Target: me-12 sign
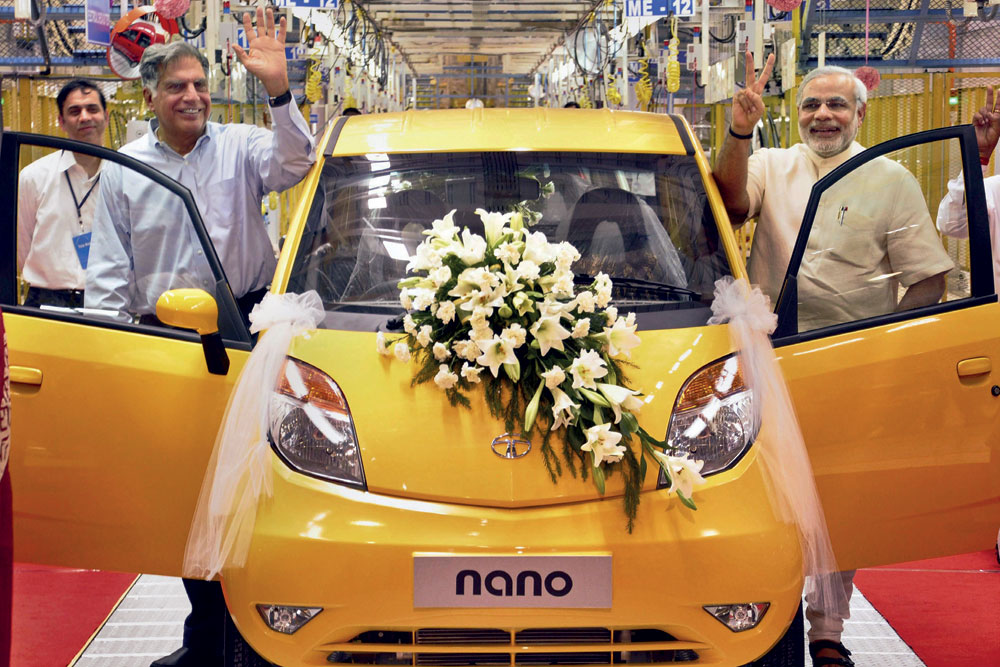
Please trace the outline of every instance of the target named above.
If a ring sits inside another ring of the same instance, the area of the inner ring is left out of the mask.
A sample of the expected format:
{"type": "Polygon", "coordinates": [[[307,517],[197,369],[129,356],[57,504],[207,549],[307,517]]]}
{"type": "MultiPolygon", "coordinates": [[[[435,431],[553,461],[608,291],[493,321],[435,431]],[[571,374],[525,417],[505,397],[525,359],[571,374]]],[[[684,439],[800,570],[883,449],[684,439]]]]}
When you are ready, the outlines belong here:
{"type": "Polygon", "coordinates": [[[694,15],[694,0],[626,0],[626,17],[664,16],[675,15],[679,17],[689,17],[694,15]]]}

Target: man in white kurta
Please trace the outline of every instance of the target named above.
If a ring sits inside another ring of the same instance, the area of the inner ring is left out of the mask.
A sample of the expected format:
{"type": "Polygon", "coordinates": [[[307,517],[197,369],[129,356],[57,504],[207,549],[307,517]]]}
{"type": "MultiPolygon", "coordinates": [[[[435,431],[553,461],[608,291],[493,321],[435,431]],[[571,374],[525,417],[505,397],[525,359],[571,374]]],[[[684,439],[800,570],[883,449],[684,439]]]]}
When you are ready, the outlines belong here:
{"type": "MultiPolygon", "coordinates": [[[[944,275],[954,267],[937,237],[917,181],[903,166],[885,158],[876,158],[825,192],[821,200],[799,272],[799,332],[937,303],[944,291],[944,275]],[[907,290],[898,300],[899,284],[907,290]]],[[[716,163],[714,176],[733,223],[739,225],[752,216],[757,218],[748,270],[750,279],[776,302],[814,183],[864,149],[854,141],[866,111],[867,89],[849,70],[830,66],[811,71],[799,85],[798,110],[801,143],[786,149],[763,149],[749,156],[749,142],[765,108],[761,98],[773,65],[772,54],[759,78],[755,78],[752,57],[747,57],[747,85],[733,96],[732,122],[716,163]]],[[[853,665],[849,650],[840,642],[844,619],[849,617],[854,571],[830,575],[833,588],[842,588],[844,594],[822,606],[814,593],[807,597],[810,650],[814,666],[853,665]]]]}

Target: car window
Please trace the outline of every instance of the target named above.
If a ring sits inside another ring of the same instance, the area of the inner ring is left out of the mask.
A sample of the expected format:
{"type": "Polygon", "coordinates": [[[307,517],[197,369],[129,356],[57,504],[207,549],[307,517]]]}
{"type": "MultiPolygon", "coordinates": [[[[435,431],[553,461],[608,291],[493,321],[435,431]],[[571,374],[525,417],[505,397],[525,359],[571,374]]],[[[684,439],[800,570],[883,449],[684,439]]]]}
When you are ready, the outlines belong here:
{"type": "Polygon", "coordinates": [[[380,318],[400,312],[398,282],[406,273],[406,265],[433,222],[454,210],[455,225],[483,235],[483,225],[476,209],[521,213],[532,231],[543,232],[550,241],[570,241],[582,254],[572,270],[582,277],[603,272],[616,279],[616,302],[640,314],[640,326],[662,328],[706,323],[715,280],[731,273],[694,157],[603,153],[474,152],[466,153],[372,155],[328,158],[292,268],[289,291],[318,290],[330,314],[326,327],[373,328],[380,318]]]}
{"type": "MultiPolygon", "coordinates": [[[[9,276],[11,283],[2,291],[5,305],[22,306],[25,310],[50,317],[82,318],[94,324],[141,325],[151,332],[180,332],[160,321],[156,314],[156,302],[165,291],[183,288],[200,288],[217,300],[230,297],[220,269],[214,271],[206,252],[211,252],[206,236],[202,241],[183,197],[138,169],[106,159],[89,164],[90,156],[68,150],[21,143],[17,149],[17,194],[13,230],[16,271],[9,276]]],[[[227,317],[220,318],[220,329],[226,338],[243,341],[245,334],[227,317]]],[[[14,143],[12,133],[4,136],[4,152],[14,143]]]]}
{"type": "Polygon", "coordinates": [[[818,184],[812,196],[820,192],[813,216],[807,212],[809,227],[799,265],[793,268],[797,333],[805,333],[828,328],[880,323],[887,317],[919,316],[923,309],[944,302],[959,302],[973,297],[968,222],[968,201],[961,189],[949,199],[948,183],[962,168],[960,137],[954,137],[916,144],[873,157],[827,183],[818,184]],[[941,233],[936,224],[941,207],[944,211],[946,235],[941,233]]]}

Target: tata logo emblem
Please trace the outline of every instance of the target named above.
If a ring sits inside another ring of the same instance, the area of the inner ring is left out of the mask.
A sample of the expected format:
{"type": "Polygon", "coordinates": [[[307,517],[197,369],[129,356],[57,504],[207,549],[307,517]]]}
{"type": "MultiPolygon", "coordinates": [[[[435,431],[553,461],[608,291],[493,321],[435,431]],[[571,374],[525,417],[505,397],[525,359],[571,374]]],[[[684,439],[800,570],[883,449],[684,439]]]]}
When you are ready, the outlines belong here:
{"type": "Polygon", "coordinates": [[[514,459],[523,457],[529,453],[532,446],[530,441],[521,434],[504,433],[493,440],[491,447],[494,453],[501,458],[514,459]]]}

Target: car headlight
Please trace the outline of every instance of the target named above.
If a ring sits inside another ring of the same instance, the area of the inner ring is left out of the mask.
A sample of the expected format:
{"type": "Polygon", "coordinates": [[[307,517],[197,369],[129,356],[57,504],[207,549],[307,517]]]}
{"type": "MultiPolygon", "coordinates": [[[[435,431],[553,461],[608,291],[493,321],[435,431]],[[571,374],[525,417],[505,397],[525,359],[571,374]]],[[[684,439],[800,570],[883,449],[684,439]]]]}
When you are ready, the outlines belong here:
{"type": "MultiPolygon", "coordinates": [[[[705,476],[726,470],[738,461],[754,441],[760,426],[755,422],[752,393],[741,372],[738,356],[732,355],[702,368],[686,381],[679,394],[673,410],[666,438],[667,444],[681,453],[687,453],[692,459],[705,461],[700,475],[705,476]]],[[[665,476],[661,470],[657,488],[669,486],[665,476]]]]}
{"type": "Polygon", "coordinates": [[[311,365],[289,357],[286,360],[277,386],[272,394],[270,409],[270,439],[273,447],[280,457],[293,469],[306,474],[362,489],[366,488],[360,450],[349,408],[341,389],[331,377],[311,365]]]}

